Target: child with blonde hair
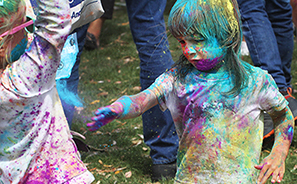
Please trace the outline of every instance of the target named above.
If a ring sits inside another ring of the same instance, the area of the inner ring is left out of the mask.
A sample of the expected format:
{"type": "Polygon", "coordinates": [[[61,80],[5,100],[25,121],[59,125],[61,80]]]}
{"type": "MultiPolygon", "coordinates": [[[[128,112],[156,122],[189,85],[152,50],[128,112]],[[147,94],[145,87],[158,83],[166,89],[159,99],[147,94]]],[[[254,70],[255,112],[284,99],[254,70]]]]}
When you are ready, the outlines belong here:
{"type": "Polygon", "coordinates": [[[93,122],[87,124],[92,132],[115,119],[124,119],[136,117],[158,103],[163,110],[169,109],[172,115],[180,141],[177,160],[177,171],[175,179],[175,183],[264,183],[272,176],[271,182],[281,182],[285,171],[285,161],[293,135],[294,121],[286,100],[280,92],[271,76],[265,71],[241,61],[239,55],[242,36],[240,25],[240,17],[236,0],[177,0],[170,13],[168,23],[171,34],[180,42],[183,53],[179,60],[170,70],[164,73],[147,89],[135,95],[121,97],[109,106],[99,108],[95,113],[96,116],[92,118],[93,122]],[[263,116],[265,110],[272,117],[275,127],[275,142],[270,154],[259,164],[263,137],[263,116]]]}
{"type": "Polygon", "coordinates": [[[80,156],[70,134],[69,129],[55,85],[56,72],[60,63],[60,56],[63,46],[71,28],[69,5],[69,1],[49,0],[37,0],[38,10],[37,18],[34,24],[25,14],[26,10],[26,6],[23,0],[0,0],[0,115],[0,183],[8,184],[25,183],[90,183],[95,179],[80,159],[80,156]],[[28,49],[26,49],[28,40],[27,35],[27,30],[32,32],[35,25],[37,29],[34,32],[34,38],[28,49]]]}

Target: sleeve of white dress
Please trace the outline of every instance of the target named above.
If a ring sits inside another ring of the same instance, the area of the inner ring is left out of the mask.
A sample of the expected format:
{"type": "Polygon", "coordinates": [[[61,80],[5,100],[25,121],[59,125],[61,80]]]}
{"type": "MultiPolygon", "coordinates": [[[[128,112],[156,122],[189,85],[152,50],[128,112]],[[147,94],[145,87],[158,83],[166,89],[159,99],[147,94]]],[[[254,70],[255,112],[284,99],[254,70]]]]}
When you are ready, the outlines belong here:
{"type": "Polygon", "coordinates": [[[30,46],[20,58],[5,69],[2,79],[2,85],[7,89],[18,96],[28,98],[40,95],[48,91],[54,87],[55,81],[56,71],[60,63],[60,55],[66,39],[70,31],[71,25],[69,2],[68,1],[52,0],[53,1],[45,0],[38,0],[38,11],[39,15],[34,25],[38,28],[34,34],[34,38],[30,46]]]}

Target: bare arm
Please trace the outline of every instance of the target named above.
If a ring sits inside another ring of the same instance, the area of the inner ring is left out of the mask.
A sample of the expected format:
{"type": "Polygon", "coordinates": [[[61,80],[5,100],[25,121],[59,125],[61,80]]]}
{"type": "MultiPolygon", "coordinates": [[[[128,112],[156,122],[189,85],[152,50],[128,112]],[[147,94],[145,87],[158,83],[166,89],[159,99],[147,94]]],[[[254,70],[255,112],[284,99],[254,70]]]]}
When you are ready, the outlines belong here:
{"type": "Polygon", "coordinates": [[[275,127],[275,140],[274,145],[270,154],[264,159],[260,165],[255,166],[255,168],[261,170],[258,180],[258,183],[265,183],[270,176],[272,176],[271,183],[277,182],[281,182],[284,175],[285,169],[285,162],[293,136],[294,124],[292,113],[288,106],[281,111],[277,111],[271,114],[275,127]]]}
{"type": "Polygon", "coordinates": [[[146,111],[156,105],[157,105],[157,98],[155,94],[150,90],[144,90],[144,91],[132,96],[124,96],[120,98],[110,106],[114,108],[115,109],[119,109],[118,113],[119,112],[121,112],[117,118],[126,119],[134,118],[139,116],[143,114],[146,111]]]}
{"type": "Polygon", "coordinates": [[[90,127],[90,131],[94,131],[112,121],[115,119],[127,119],[134,118],[139,116],[149,109],[158,104],[158,101],[156,95],[150,90],[145,90],[135,95],[127,96],[123,96],[110,105],[108,106],[99,108],[95,113],[96,116],[92,118],[93,122],[87,124],[88,127],[90,127]]]}

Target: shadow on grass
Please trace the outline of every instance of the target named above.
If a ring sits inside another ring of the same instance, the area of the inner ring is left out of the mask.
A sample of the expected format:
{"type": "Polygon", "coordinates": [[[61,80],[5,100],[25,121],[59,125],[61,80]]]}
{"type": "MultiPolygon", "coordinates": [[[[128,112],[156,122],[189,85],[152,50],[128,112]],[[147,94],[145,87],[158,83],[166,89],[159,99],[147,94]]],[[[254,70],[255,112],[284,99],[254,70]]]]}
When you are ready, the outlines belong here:
{"type": "MultiPolygon", "coordinates": [[[[112,132],[115,125],[112,125],[108,127],[100,128],[99,131],[92,132],[83,130],[87,127],[82,123],[76,123],[72,125],[72,129],[81,133],[88,138],[84,142],[92,148],[89,152],[81,152],[81,156],[84,163],[91,164],[87,167],[90,169],[94,168],[106,170],[105,165],[110,165],[114,168],[122,168],[126,167],[130,169],[135,174],[150,177],[152,162],[149,156],[149,150],[147,146],[142,142],[138,145],[134,145],[131,140],[135,140],[135,135],[137,132],[133,129],[126,129],[118,130],[121,132],[112,132]],[[101,160],[103,164],[98,164],[99,160],[101,160]]],[[[142,131],[142,129],[139,130],[142,131]]]]}

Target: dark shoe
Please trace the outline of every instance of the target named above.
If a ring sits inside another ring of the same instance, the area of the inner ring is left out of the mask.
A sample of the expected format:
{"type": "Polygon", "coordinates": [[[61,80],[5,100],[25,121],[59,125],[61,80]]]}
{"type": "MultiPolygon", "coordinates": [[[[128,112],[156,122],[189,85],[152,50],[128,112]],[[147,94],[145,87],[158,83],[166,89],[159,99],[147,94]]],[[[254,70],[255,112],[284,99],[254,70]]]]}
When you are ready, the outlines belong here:
{"type": "Polygon", "coordinates": [[[88,32],[87,31],[86,38],[84,46],[87,50],[93,50],[99,47],[99,45],[97,43],[96,37],[92,34],[88,32]]]}
{"type": "Polygon", "coordinates": [[[152,177],[151,175],[152,182],[155,182],[160,181],[164,178],[167,179],[171,179],[175,177],[176,171],[176,161],[174,161],[174,162],[166,164],[154,164],[152,167],[152,177]]]}
{"type": "Polygon", "coordinates": [[[266,148],[267,150],[267,148],[271,149],[274,143],[274,126],[273,121],[269,114],[265,112],[264,115],[264,128],[263,139],[262,150],[266,148]]]}
{"type": "Polygon", "coordinates": [[[90,147],[85,143],[81,140],[77,138],[73,137],[73,139],[77,147],[78,151],[89,152],[90,151],[90,147]]]}
{"type": "Polygon", "coordinates": [[[86,152],[90,151],[90,147],[81,140],[81,139],[85,140],[86,138],[81,134],[72,130],[70,130],[70,132],[73,137],[74,138],[72,138],[76,145],[79,152],[80,151],[86,152]]]}
{"type": "Polygon", "coordinates": [[[286,91],[280,91],[281,93],[289,103],[288,105],[290,109],[291,110],[294,117],[295,123],[296,126],[297,124],[297,101],[293,95],[292,97],[292,88],[288,87],[286,91]]]}

